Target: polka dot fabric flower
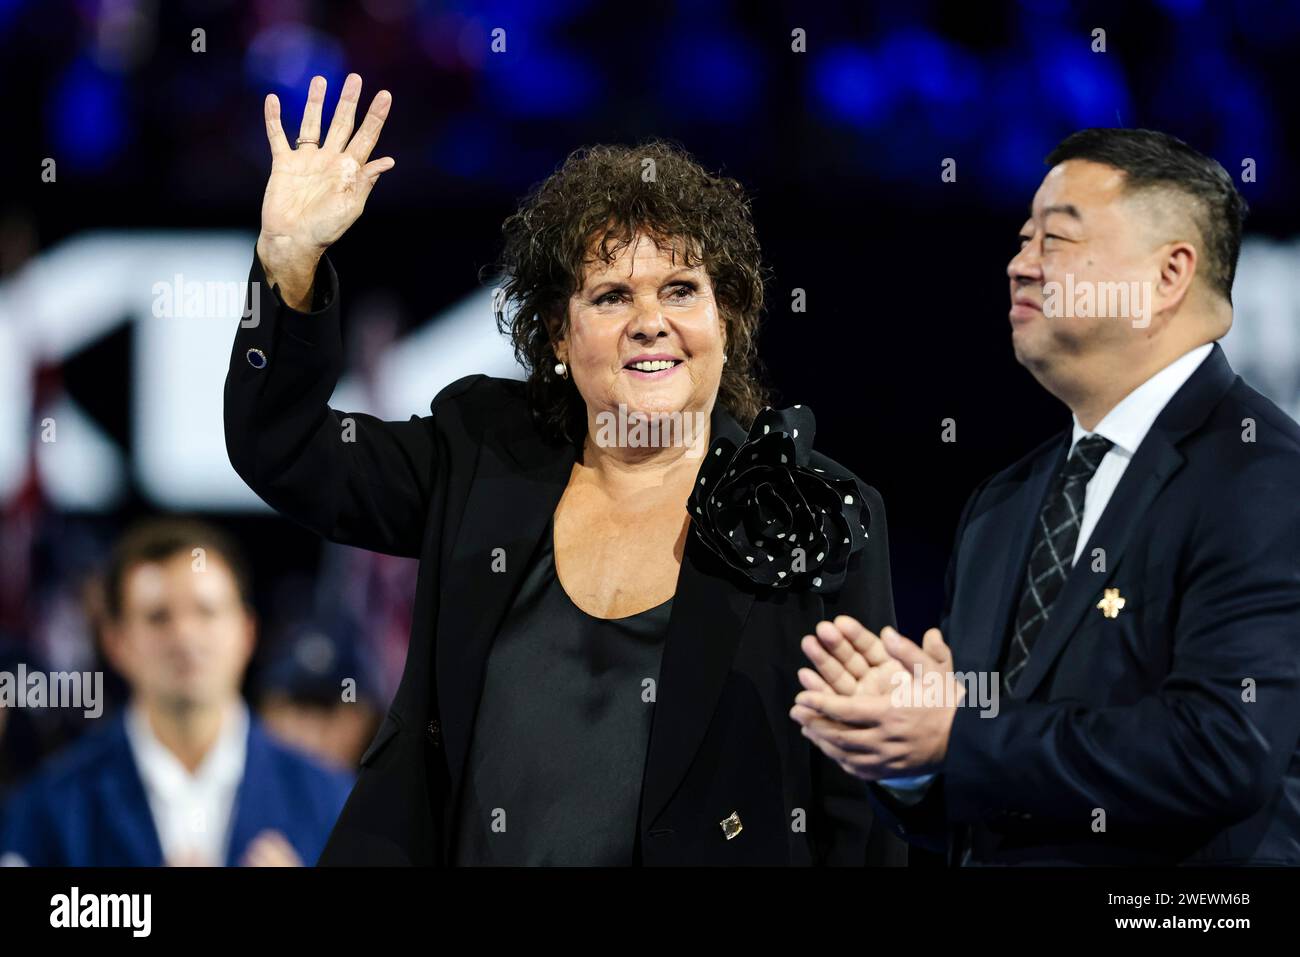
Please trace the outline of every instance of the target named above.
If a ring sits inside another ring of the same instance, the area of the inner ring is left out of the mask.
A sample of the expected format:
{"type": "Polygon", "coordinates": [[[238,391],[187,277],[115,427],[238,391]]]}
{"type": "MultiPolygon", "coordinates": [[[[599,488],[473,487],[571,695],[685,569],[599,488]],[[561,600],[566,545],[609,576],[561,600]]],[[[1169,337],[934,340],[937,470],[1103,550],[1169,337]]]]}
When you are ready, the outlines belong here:
{"type": "Polygon", "coordinates": [[[711,446],[687,505],[695,532],[726,563],[760,586],[835,593],[844,582],[850,557],[865,545],[870,516],[860,484],[852,475],[830,473],[810,464],[816,422],[811,409],[798,405],[782,410],[764,408],[757,416],[745,441],[738,447],[728,438],[718,437],[711,446]]]}

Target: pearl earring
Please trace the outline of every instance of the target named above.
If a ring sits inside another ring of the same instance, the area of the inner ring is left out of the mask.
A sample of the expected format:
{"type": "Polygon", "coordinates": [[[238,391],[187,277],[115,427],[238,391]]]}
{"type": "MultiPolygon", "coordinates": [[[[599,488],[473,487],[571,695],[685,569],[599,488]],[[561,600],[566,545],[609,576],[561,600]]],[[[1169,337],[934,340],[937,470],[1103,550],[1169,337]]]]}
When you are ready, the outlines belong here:
{"type": "Polygon", "coordinates": [[[557,362],[554,368],[555,374],[560,377],[567,378],[567,365],[563,362],[557,362]]]}

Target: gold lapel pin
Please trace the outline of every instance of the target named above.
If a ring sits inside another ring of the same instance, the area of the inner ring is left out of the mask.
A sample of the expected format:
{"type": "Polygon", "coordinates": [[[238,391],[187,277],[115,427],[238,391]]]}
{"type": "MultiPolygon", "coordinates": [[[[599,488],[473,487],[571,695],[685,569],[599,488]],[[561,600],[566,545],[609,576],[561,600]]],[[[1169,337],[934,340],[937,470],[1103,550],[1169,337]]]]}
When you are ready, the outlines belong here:
{"type": "Polygon", "coordinates": [[[719,822],[725,836],[726,840],[731,840],[740,834],[743,829],[738,813],[733,811],[728,817],[719,822]]]}
{"type": "Polygon", "coordinates": [[[1118,588],[1105,588],[1103,597],[1095,607],[1102,611],[1104,616],[1109,619],[1117,618],[1120,610],[1124,608],[1127,600],[1121,596],[1118,588]]]}

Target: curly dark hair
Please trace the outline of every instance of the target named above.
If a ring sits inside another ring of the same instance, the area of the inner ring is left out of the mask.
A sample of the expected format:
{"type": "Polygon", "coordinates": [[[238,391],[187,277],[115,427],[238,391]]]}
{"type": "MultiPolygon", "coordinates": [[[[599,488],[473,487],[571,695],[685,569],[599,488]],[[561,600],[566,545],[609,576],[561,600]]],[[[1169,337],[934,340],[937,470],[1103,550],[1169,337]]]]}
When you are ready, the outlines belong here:
{"type": "Polygon", "coordinates": [[[504,247],[494,271],[498,285],[493,307],[499,331],[510,336],[516,358],[528,372],[527,391],[532,413],[543,433],[554,440],[579,444],[587,430],[585,406],[571,379],[554,375],[554,340],[567,332],[569,298],[580,288],[591,252],[608,263],[641,232],[682,257],[687,266],[702,265],[708,273],[726,328],[727,354],[717,400],[745,429],[769,399],[757,350],[757,333],[763,306],[765,272],[745,190],[736,180],[710,174],[679,146],[656,138],[636,146],[600,145],[574,150],[551,176],[535,187],[503,225],[504,247]]]}

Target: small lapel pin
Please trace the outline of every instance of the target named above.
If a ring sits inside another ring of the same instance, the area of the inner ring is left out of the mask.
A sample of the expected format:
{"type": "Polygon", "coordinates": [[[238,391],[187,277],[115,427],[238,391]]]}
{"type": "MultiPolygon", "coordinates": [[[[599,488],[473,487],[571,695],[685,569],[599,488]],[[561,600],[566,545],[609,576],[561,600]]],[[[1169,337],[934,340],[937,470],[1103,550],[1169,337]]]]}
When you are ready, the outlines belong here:
{"type": "Polygon", "coordinates": [[[740,834],[743,829],[738,813],[733,811],[728,817],[719,822],[725,836],[726,840],[731,840],[740,834]]]}
{"type": "Polygon", "coordinates": [[[1101,610],[1105,618],[1112,619],[1117,617],[1120,611],[1126,604],[1126,599],[1121,596],[1118,588],[1105,588],[1103,597],[1095,607],[1101,610]]]}

